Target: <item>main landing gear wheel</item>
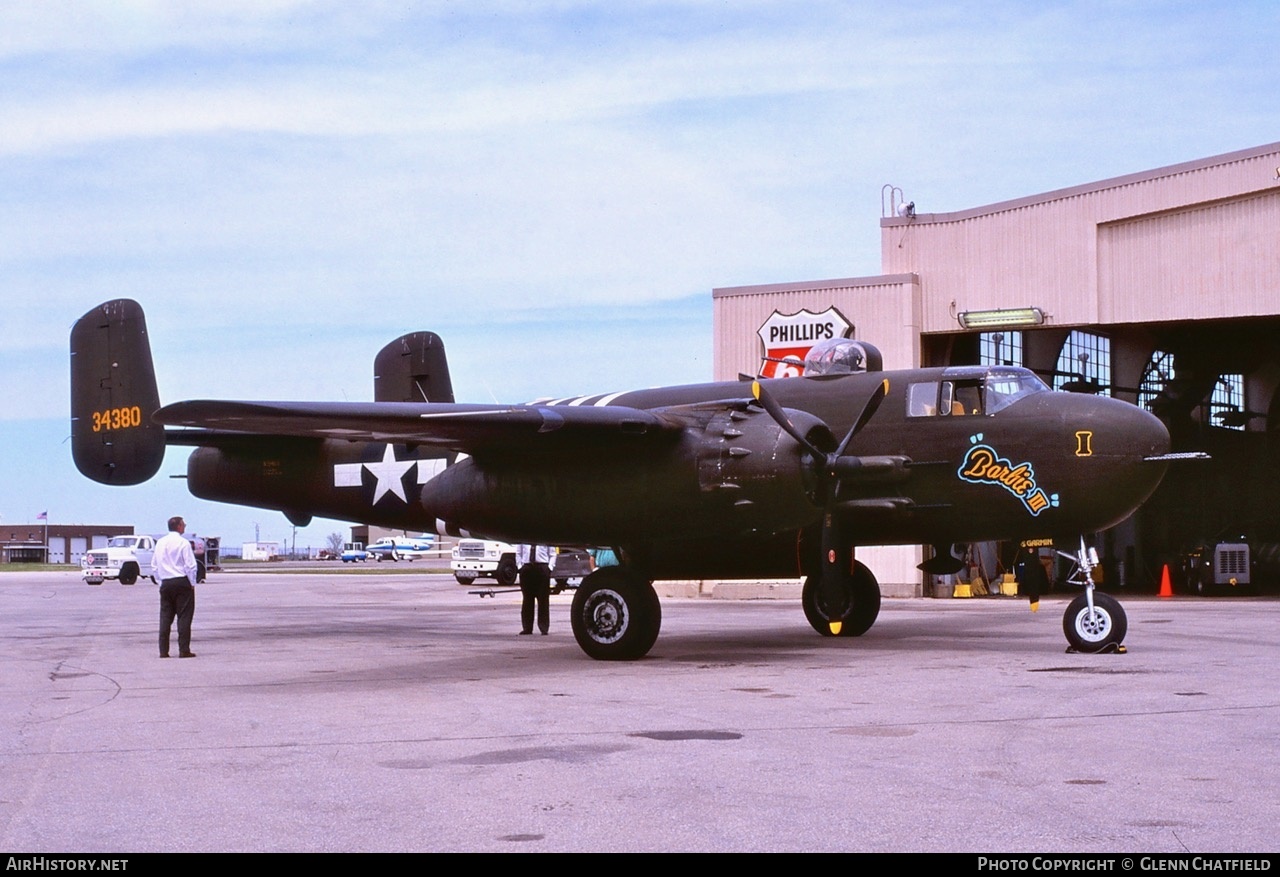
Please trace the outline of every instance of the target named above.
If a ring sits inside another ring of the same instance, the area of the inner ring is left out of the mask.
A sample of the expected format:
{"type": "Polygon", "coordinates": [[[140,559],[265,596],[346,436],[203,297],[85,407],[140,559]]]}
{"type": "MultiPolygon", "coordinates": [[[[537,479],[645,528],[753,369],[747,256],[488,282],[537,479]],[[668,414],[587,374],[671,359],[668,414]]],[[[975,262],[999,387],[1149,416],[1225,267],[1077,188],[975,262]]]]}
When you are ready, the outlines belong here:
{"type": "Polygon", "coordinates": [[[806,618],[814,629],[825,636],[831,636],[830,621],[839,620],[842,624],[839,636],[846,637],[861,635],[871,628],[878,616],[881,599],[877,581],[869,569],[860,562],[856,562],[853,574],[844,581],[849,594],[848,609],[840,619],[832,619],[820,596],[820,576],[816,574],[807,576],[802,591],[802,605],[806,618]]]}
{"type": "Polygon", "coordinates": [[[598,660],[636,660],[646,655],[657,639],[661,622],[661,605],[650,581],[635,572],[618,567],[608,567],[597,571],[584,578],[573,599],[571,610],[572,629],[578,644],[587,655],[598,660]]]}
{"type": "Polygon", "coordinates": [[[1119,602],[1109,595],[1095,591],[1093,595],[1094,612],[1090,613],[1087,594],[1080,594],[1071,601],[1064,615],[1063,622],[1064,633],[1072,648],[1080,652],[1096,653],[1121,644],[1127,632],[1127,616],[1119,602]]]}

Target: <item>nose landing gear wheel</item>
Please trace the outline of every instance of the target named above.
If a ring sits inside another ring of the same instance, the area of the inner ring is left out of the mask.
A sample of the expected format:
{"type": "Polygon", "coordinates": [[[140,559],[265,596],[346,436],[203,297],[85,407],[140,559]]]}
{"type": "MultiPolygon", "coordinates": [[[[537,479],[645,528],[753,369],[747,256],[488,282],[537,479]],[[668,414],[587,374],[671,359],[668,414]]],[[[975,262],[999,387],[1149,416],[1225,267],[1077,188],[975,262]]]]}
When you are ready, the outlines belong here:
{"type": "Polygon", "coordinates": [[[617,567],[609,567],[595,572],[584,578],[574,597],[571,609],[571,622],[576,641],[586,654],[598,660],[635,660],[647,654],[657,638],[661,621],[661,606],[651,583],[636,573],[617,567]]]}
{"type": "Polygon", "coordinates": [[[1073,599],[1065,612],[1063,622],[1064,633],[1072,648],[1080,652],[1096,653],[1113,646],[1120,646],[1127,632],[1127,617],[1119,602],[1105,593],[1093,592],[1094,611],[1090,613],[1086,594],[1082,594],[1073,599]]]}

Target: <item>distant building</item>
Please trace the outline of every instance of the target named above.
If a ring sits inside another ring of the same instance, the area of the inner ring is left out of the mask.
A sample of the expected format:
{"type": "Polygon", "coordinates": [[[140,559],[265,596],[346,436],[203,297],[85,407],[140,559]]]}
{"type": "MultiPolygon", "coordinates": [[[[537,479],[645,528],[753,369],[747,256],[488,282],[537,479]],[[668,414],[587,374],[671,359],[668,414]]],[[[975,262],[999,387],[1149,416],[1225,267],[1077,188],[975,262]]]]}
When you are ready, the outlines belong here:
{"type": "Polygon", "coordinates": [[[280,555],[280,543],[276,541],[243,542],[241,559],[247,561],[268,561],[280,555]]]}
{"type": "Polygon", "coordinates": [[[68,564],[79,565],[86,551],[105,546],[110,537],[120,535],[132,535],[135,531],[133,526],[115,525],[53,524],[46,525],[42,522],[18,524],[0,524],[0,563],[15,563],[19,562],[68,564]],[[46,534],[48,540],[46,557],[46,534]]]}

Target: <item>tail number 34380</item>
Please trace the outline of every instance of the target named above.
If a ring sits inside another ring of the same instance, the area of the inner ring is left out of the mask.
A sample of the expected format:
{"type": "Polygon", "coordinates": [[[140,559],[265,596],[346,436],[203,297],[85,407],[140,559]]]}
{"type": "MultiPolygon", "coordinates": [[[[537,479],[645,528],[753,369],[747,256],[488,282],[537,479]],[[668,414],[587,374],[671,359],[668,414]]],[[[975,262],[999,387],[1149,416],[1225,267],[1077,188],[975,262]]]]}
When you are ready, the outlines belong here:
{"type": "Polygon", "coordinates": [[[93,424],[92,429],[94,433],[106,430],[117,430],[138,427],[142,425],[142,418],[141,411],[139,406],[113,408],[92,412],[93,424]]]}

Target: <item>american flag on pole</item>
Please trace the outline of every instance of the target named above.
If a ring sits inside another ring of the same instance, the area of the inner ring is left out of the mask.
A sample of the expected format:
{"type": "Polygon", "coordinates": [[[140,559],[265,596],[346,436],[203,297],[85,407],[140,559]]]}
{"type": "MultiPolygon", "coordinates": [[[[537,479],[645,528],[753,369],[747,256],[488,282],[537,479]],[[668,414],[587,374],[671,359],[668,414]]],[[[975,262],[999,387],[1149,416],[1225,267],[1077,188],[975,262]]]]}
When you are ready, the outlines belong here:
{"type": "Polygon", "coordinates": [[[44,511],[36,516],[36,520],[42,520],[47,521],[48,517],[48,512],[44,511]]]}

